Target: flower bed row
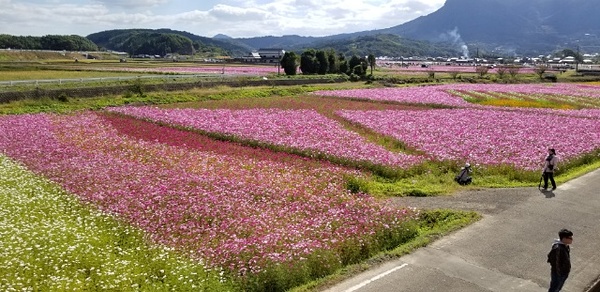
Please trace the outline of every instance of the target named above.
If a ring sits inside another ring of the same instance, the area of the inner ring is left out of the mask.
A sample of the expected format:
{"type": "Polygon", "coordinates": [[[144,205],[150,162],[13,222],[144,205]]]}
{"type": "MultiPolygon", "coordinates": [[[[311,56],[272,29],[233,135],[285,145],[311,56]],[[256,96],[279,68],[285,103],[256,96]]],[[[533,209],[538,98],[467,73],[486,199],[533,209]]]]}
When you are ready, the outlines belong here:
{"type": "Polygon", "coordinates": [[[419,104],[438,105],[460,107],[467,107],[472,105],[461,98],[447,92],[440,86],[424,86],[422,87],[385,88],[336,90],[318,91],[313,92],[313,94],[323,96],[329,96],[353,99],[405,103],[410,104],[419,104]]]}
{"type": "Polygon", "coordinates": [[[487,109],[440,109],[423,111],[339,111],[338,114],[352,122],[358,123],[377,132],[394,137],[410,146],[423,151],[440,160],[459,160],[490,165],[505,164],[527,170],[534,170],[540,167],[547,148],[554,147],[565,161],[600,148],[600,120],[557,115],[550,115],[524,111],[503,111],[487,109]]]}
{"type": "Polygon", "coordinates": [[[334,167],[304,168],[272,161],[220,155],[196,150],[184,143],[177,144],[178,130],[167,127],[160,128],[160,136],[171,138],[170,145],[144,140],[137,140],[121,135],[103,119],[88,112],[70,116],[44,115],[0,116],[0,151],[24,164],[30,169],[47,177],[82,199],[143,229],[154,241],[181,249],[200,259],[209,267],[219,267],[238,275],[258,275],[271,267],[284,263],[297,267],[317,252],[333,255],[311,265],[313,269],[347,262],[354,250],[373,250],[398,243],[384,240],[403,234],[404,222],[416,215],[412,210],[387,208],[364,194],[352,194],[345,190],[343,177],[349,172],[334,167]]]}
{"type": "Polygon", "coordinates": [[[369,100],[380,101],[386,101],[416,104],[429,104],[458,107],[475,107],[459,96],[453,95],[449,91],[501,92],[541,95],[560,95],[567,96],[584,97],[596,99],[600,98],[600,91],[598,87],[573,84],[566,84],[562,83],[549,85],[541,84],[455,84],[432,86],[393,88],[361,89],[320,91],[313,92],[317,95],[369,100]]]}
{"type": "Polygon", "coordinates": [[[318,155],[331,156],[351,161],[365,162],[399,168],[406,168],[422,161],[422,157],[411,155],[391,152],[380,146],[368,142],[358,134],[344,129],[341,124],[325,117],[312,110],[251,109],[245,110],[233,110],[221,109],[217,110],[201,109],[163,109],[152,107],[122,107],[109,109],[109,111],[149,120],[206,132],[232,136],[236,138],[308,152],[308,156],[318,155]]]}

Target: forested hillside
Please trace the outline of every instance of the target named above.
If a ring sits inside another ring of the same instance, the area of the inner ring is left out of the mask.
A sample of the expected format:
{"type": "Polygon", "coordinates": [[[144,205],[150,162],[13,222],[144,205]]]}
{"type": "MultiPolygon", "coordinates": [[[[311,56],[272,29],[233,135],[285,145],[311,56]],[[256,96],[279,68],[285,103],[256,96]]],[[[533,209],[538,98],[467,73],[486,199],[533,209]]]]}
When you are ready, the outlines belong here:
{"type": "Polygon", "coordinates": [[[100,47],[111,50],[123,51],[132,54],[153,54],[164,55],[169,53],[184,54],[191,54],[192,51],[207,56],[241,56],[247,53],[252,49],[232,44],[230,42],[197,36],[187,32],[178,31],[167,29],[160,29],[156,30],[148,29],[125,29],[121,30],[110,30],[96,33],[86,36],[100,47]]]}
{"type": "Polygon", "coordinates": [[[0,34],[0,49],[20,49],[43,50],[55,50],[78,51],[94,51],[98,50],[97,45],[88,39],[77,35],[48,35],[40,37],[30,36],[15,36],[3,34],[0,34]]]}
{"type": "Polygon", "coordinates": [[[341,53],[347,56],[366,56],[370,54],[377,56],[403,57],[418,56],[429,56],[433,57],[442,56],[459,56],[460,54],[456,48],[450,44],[440,43],[433,43],[425,41],[420,41],[408,39],[396,35],[388,34],[379,34],[381,35],[362,36],[333,41],[324,41],[293,47],[294,50],[301,51],[307,48],[314,48],[318,49],[333,48],[336,52],[341,53]]]}

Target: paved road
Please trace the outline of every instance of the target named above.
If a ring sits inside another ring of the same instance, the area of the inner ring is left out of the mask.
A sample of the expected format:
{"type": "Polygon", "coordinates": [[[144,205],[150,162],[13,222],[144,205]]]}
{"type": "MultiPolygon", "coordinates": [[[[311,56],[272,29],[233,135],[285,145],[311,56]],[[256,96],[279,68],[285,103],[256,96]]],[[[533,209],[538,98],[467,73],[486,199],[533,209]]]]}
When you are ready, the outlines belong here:
{"type": "Polygon", "coordinates": [[[537,188],[495,189],[465,192],[450,197],[428,198],[399,198],[391,200],[391,204],[408,205],[424,208],[445,207],[478,211],[483,214],[483,219],[470,226],[456,232],[397,260],[385,263],[330,288],[328,292],[353,291],[368,292],[409,291],[547,291],[550,277],[550,268],[546,261],[546,255],[560,228],[567,228],[575,232],[571,253],[573,270],[562,291],[569,292],[585,292],[600,276],[600,170],[591,173],[562,185],[552,192],[540,192],[537,188]]]}

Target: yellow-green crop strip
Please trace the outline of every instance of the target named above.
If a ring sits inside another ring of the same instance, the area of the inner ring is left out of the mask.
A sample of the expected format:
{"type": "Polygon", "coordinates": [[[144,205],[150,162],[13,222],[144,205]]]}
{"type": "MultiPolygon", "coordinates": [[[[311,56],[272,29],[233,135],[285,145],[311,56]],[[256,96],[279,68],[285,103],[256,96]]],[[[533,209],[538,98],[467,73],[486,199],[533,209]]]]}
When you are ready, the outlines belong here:
{"type": "Polygon", "coordinates": [[[220,275],[218,271],[206,269],[199,263],[165,248],[148,244],[140,231],[119,222],[112,217],[98,212],[84,205],[54,184],[30,172],[0,154],[0,232],[0,291],[233,291],[235,287],[220,275]]]}

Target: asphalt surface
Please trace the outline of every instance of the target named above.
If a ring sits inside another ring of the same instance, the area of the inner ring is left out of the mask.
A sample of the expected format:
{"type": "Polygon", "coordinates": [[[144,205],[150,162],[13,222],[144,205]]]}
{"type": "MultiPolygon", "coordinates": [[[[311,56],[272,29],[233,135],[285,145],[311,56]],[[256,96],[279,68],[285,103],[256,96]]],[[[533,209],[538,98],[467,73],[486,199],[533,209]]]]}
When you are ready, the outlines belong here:
{"type": "Polygon", "coordinates": [[[569,292],[598,291],[597,287],[593,289],[600,276],[600,169],[584,176],[561,185],[554,191],[543,192],[535,188],[491,189],[464,192],[451,196],[428,198],[397,198],[390,200],[390,204],[423,208],[448,208],[478,211],[483,215],[483,219],[397,260],[382,264],[325,290],[334,292],[443,291],[548,291],[550,276],[550,266],[546,261],[548,252],[560,229],[567,228],[574,232],[574,239],[571,248],[572,271],[562,291],[569,292]]]}

